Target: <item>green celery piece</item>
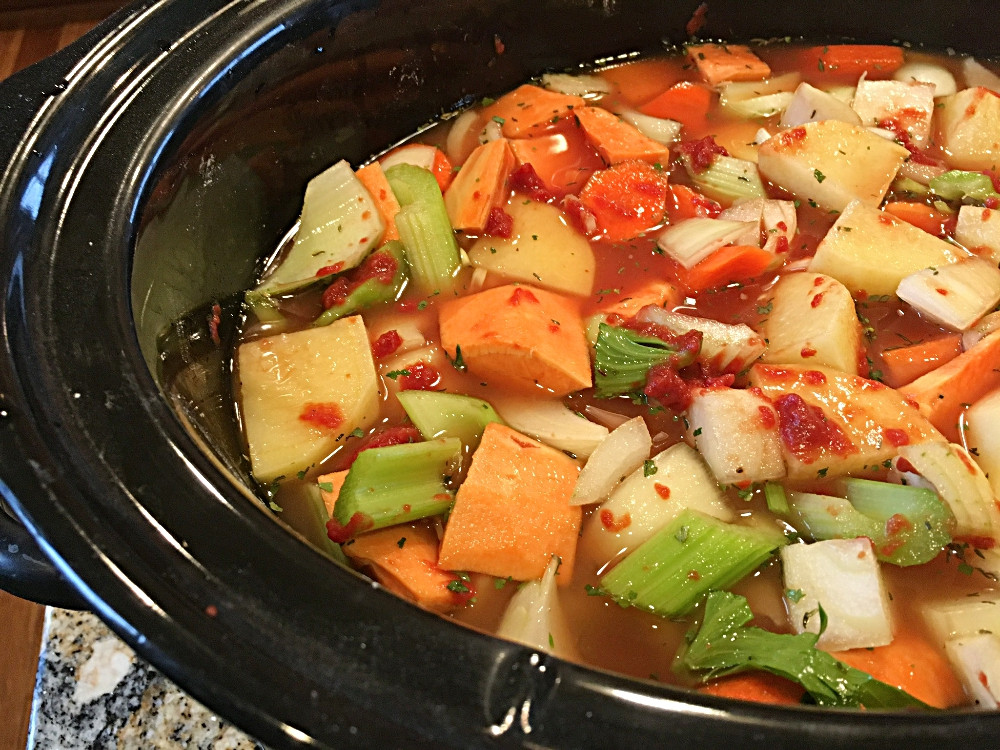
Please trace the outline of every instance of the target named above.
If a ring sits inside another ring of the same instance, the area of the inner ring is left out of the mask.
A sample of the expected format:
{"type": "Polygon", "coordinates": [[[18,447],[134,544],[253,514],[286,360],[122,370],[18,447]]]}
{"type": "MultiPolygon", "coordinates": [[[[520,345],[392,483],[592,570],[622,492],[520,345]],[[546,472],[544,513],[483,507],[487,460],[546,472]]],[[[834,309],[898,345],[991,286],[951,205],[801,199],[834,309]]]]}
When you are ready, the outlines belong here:
{"type": "Polygon", "coordinates": [[[841,480],[847,499],[857,511],[881,524],[881,536],[873,539],[878,559],[901,566],[916,565],[929,562],[952,540],[950,530],[954,522],[954,516],[950,509],[932,490],[857,478],[846,478],[841,480]]]}
{"type": "Polygon", "coordinates": [[[933,193],[947,200],[959,200],[967,198],[978,202],[982,202],[991,197],[1000,197],[994,188],[991,179],[986,175],[976,172],[952,170],[930,180],[929,187],[933,193]]]}
{"type": "Polygon", "coordinates": [[[686,614],[708,590],[730,587],[769,559],[775,551],[787,542],[781,535],[756,529],[729,524],[686,508],[671,522],[626,557],[601,579],[601,587],[623,606],[630,605],[668,617],[686,614]]]}
{"type": "Polygon", "coordinates": [[[764,491],[766,503],[769,510],[779,516],[788,516],[790,510],[786,493],[783,486],[776,482],[767,481],[764,486],[764,491]]]}
{"type": "Polygon", "coordinates": [[[398,392],[397,397],[410,419],[426,440],[444,437],[457,437],[465,447],[474,447],[478,445],[486,425],[492,422],[503,422],[489,402],[469,396],[444,392],[411,390],[398,392]]]}
{"type": "Polygon", "coordinates": [[[277,301],[266,292],[255,290],[248,290],[245,294],[244,299],[246,304],[252,313],[261,323],[272,324],[284,324],[287,320],[280,310],[277,301]]]}
{"type": "Polygon", "coordinates": [[[408,279],[407,266],[404,247],[399,241],[390,241],[377,251],[368,256],[360,268],[352,273],[364,272],[372,264],[378,263],[381,258],[390,257],[395,264],[395,271],[390,284],[385,284],[376,278],[370,278],[349,292],[343,303],[326,309],[313,323],[314,327],[328,325],[339,319],[356,313],[377,304],[390,302],[397,299],[408,279]]]}
{"type": "Polygon", "coordinates": [[[754,198],[766,198],[767,194],[756,165],[752,162],[728,156],[716,156],[711,165],[700,172],[694,169],[690,156],[683,154],[682,162],[693,184],[708,196],[718,200],[733,201],[754,198]]]}
{"type": "Polygon", "coordinates": [[[850,539],[860,537],[868,537],[874,540],[884,534],[882,525],[856,510],[846,498],[793,491],[789,496],[789,519],[794,527],[814,541],[834,539],[850,539]]]}
{"type": "Polygon", "coordinates": [[[385,175],[401,207],[395,218],[396,225],[405,248],[413,279],[418,287],[427,292],[432,292],[450,288],[454,276],[460,266],[460,254],[441,191],[433,174],[428,170],[408,164],[398,164],[386,170],[385,175]]]}
{"type": "Polygon", "coordinates": [[[443,513],[449,509],[454,498],[445,483],[461,459],[462,443],[455,437],[369,449],[359,453],[351,467],[335,503],[333,517],[342,527],[347,527],[356,514],[361,514],[360,523],[354,521],[358,530],[372,530],[443,513]]]}
{"type": "Polygon", "coordinates": [[[695,354],[687,352],[679,355],[676,349],[661,339],[643,335],[628,329],[600,323],[595,348],[595,397],[607,398],[643,390],[650,367],[676,359],[678,368],[685,367],[694,361],[695,354]]]}
{"type": "Polygon", "coordinates": [[[766,671],[801,684],[818,705],[830,707],[863,707],[867,709],[910,708],[932,709],[927,705],[905,692],[880,681],[837,660],[829,654],[814,647],[820,634],[806,632],[796,635],[774,633],[746,625],[754,618],[745,598],[725,591],[713,591],[707,596],[702,626],[689,632],[673,666],[674,671],[683,674],[698,673],[699,679],[707,682],[718,677],[751,670],[766,671]]]}
{"type": "Polygon", "coordinates": [[[901,192],[916,195],[927,195],[930,191],[928,187],[910,178],[904,177],[898,177],[892,184],[891,190],[898,193],[901,192]]]}
{"type": "Polygon", "coordinates": [[[336,561],[347,567],[351,567],[348,560],[340,545],[330,540],[326,532],[326,526],[329,516],[318,487],[315,483],[305,483],[303,487],[306,494],[304,513],[311,517],[307,525],[309,532],[307,536],[313,543],[320,547],[322,551],[336,561]]]}

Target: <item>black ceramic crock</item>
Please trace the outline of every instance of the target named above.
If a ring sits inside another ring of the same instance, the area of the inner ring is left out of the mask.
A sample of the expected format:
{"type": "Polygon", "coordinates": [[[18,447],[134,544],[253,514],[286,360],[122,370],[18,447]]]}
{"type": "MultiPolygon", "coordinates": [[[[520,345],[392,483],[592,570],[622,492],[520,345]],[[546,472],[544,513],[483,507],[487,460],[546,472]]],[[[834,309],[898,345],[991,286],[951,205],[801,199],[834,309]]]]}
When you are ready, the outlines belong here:
{"type": "MultiPolygon", "coordinates": [[[[443,112],[511,87],[532,74],[595,60],[609,61],[683,40],[696,3],[637,0],[146,0],[121,11],[73,47],[0,85],[0,264],[3,346],[0,358],[0,492],[28,532],[3,524],[3,586],[24,595],[92,608],[141,654],[201,700],[273,747],[644,747],[657,746],[802,748],[996,746],[1000,714],[965,711],[904,715],[775,708],[732,702],[589,670],[468,630],[413,607],[330,561],[275,520],[252,493],[227,402],[225,345],[232,327],[223,325],[217,346],[206,323],[213,303],[225,312],[294,219],[306,179],[340,157],[357,164],[443,112]]],[[[1000,46],[989,4],[974,1],[782,2],[710,0],[703,36],[737,40],[778,37],[910,43],[988,55],[1000,46]]]]}

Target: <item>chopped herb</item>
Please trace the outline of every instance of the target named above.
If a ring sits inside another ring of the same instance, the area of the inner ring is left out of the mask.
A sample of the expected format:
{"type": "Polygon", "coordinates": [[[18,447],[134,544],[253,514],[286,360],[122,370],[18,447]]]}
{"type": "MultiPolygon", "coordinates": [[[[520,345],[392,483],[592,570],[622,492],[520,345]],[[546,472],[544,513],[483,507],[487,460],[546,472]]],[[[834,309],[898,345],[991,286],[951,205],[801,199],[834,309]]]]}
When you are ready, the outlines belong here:
{"type": "Polygon", "coordinates": [[[696,437],[700,436],[702,433],[702,428],[698,427],[700,428],[696,428],[693,432],[693,436],[696,437]]]}
{"type": "Polygon", "coordinates": [[[452,366],[457,370],[462,372],[466,371],[467,367],[462,354],[461,346],[456,344],[455,350],[456,348],[455,358],[451,362],[452,366]]]}
{"type": "Polygon", "coordinates": [[[333,493],[333,484],[330,482],[324,482],[318,484],[319,489],[324,492],[333,493]]]}
{"type": "Polygon", "coordinates": [[[814,169],[814,176],[817,182],[822,183],[827,177],[818,169],[814,169]]]}
{"type": "Polygon", "coordinates": [[[496,590],[501,590],[509,583],[513,580],[511,576],[504,578],[496,578],[494,581],[494,586],[496,590]]]}
{"type": "Polygon", "coordinates": [[[492,121],[502,126],[503,125],[505,124],[505,119],[501,117],[497,116],[492,116],[492,121]]]}
{"type": "Polygon", "coordinates": [[[403,548],[406,542],[406,537],[402,537],[396,542],[397,546],[401,549],[403,548]]]}
{"type": "Polygon", "coordinates": [[[471,591],[464,581],[458,579],[450,581],[447,585],[447,589],[455,593],[463,594],[468,593],[471,591]]]}
{"type": "Polygon", "coordinates": [[[767,315],[771,313],[773,309],[773,300],[769,300],[767,304],[763,306],[758,306],[757,311],[758,315],[767,315]]]}
{"type": "Polygon", "coordinates": [[[654,461],[648,459],[643,462],[643,471],[644,477],[648,477],[653,475],[657,473],[658,469],[654,461]]]}
{"type": "Polygon", "coordinates": [[[590,596],[609,596],[608,592],[600,586],[594,586],[587,583],[584,588],[587,595],[590,596]]]}
{"type": "Polygon", "coordinates": [[[360,428],[356,428],[349,433],[350,437],[358,438],[362,438],[364,435],[364,431],[360,428]]]}
{"type": "Polygon", "coordinates": [[[419,310],[425,310],[428,305],[429,304],[427,300],[422,300],[418,303],[417,308],[419,310]]]}
{"type": "Polygon", "coordinates": [[[804,592],[800,589],[788,589],[785,593],[786,598],[793,603],[798,603],[804,596],[804,592]]]}
{"type": "Polygon", "coordinates": [[[483,97],[480,103],[482,107],[486,107],[493,104],[497,101],[490,97],[483,97]]]}
{"type": "Polygon", "coordinates": [[[828,471],[828,467],[820,468],[817,472],[817,476],[821,478],[827,477],[826,476],[828,471]]]}
{"type": "Polygon", "coordinates": [[[403,369],[401,370],[394,370],[386,373],[386,377],[387,377],[393,380],[397,379],[400,376],[410,376],[411,372],[407,369],[403,369]]]}

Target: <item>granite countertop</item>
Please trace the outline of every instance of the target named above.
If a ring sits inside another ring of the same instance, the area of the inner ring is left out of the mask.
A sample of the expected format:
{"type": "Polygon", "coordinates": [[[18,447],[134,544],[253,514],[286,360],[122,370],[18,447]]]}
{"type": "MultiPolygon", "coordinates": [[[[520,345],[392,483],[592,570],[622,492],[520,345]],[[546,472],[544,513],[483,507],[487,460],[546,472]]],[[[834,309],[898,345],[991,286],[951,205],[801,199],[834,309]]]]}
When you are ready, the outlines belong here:
{"type": "Polygon", "coordinates": [[[263,745],[249,737],[196,701],[138,656],[93,614],[50,608],[47,612],[31,719],[27,750],[90,750],[148,748],[172,748],[224,750],[267,750],[263,745]]]}

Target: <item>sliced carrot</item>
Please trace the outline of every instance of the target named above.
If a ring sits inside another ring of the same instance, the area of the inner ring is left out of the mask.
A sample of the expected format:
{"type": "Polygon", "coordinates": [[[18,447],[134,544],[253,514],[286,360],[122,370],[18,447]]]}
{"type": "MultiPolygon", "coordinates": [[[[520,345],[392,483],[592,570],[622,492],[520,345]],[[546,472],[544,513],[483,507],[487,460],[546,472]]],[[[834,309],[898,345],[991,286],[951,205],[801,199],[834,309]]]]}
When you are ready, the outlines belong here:
{"type": "Polygon", "coordinates": [[[601,71],[597,74],[617,87],[617,95],[633,107],[648,101],[664,90],[664,86],[671,85],[682,78],[683,71],[675,60],[650,60],[634,63],[630,63],[601,71]]]}
{"type": "Polygon", "coordinates": [[[664,221],[669,187],[666,171],[659,170],[642,161],[627,161],[593,174],[580,193],[580,199],[584,207],[595,217],[597,225],[607,239],[614,242],[627,240],[659,225],[664,221]]]}
{"type": "Polygon", "coordinates": [[[891,201],[885,205],[883,210],[931,234],[942,238],[953,235],[957,220],[954,215],[938,211],[932,207],[922,203],[898,201],[891,201]]]}
{"type": "Polygon", "coordinates": [[[624,161],[638,160],[654,163],[665,162],[669,156],[669,149],[639,132],[635,127],[603,108],[588,106],[574,109],[574,113],[589,142],[594,146],[608,164],[613,165],[624,161]]]}
{"type": "Polygon", "coordinates": [[[383,241],[398,240],[399,236],[395,221],[395,217],[399,210],[400,206],[385,176],[381,166],[378,162],[374,162],[357,170],[356,175],[371,195],[386,226],[383,241]]]}
{"type": "Polygon", "coordinates": [[[895,71],[903,65],[904,53],[902,47],[881,45],[843,44],[812,47],[802,51],[801,69],[806,73],[806,77],[815,80],[828,80],[832,78],[854,81],[864,73],[868,79],[881,79],[890,78],[895,71]]]}
{"type": "Polygon", "coordinates": [[[450,570],[473,571],[503,578],[509,576],[517,580],[541,578],[553,554],[561,559],[557,581],[566,585],[572,577],[578,534],[582,516],[580,508],[569,503],[579,472],[578,464],[563,453],[540,443],[500,423],[490,423],[485,429],[479,446],[474,453],[467,477],[459,489],[442,541],[439,565],[450,570]]]}
{"type": "Polygon", "coordinates": [[[414,523],[397,525],[359,535],[343,547],[344,553],[363,566],[370,567],[372,576],[391,591],[434,611],[446,611],[461,603],[463,598],[448,588],[457,577],[438,566],[439,539],[429,521],[419,521],[414,523]]]}
{"type": "Polygon", "coordinates": [[[687,271],[683,278],[687,286],[694,291],[713,289],[735,281],[743,281],[757,277],[767,269],[774,261],[775,257],[767,251],[752,245],[724,246],[687,271]]]}
{"type": "Polygon", "coordinates": [[[644,307],[650,305],[671,309],[680,303],[682,298],[677,286],[667,281],[653,280],[647,282],[638,288],[615,294],[600,294],[600,300],[599,311],[608,314],[616,314],[626,317],[632,317],[644,307]]]}
{"type": "Polygon", "coordinates": [[[544,127],[566,115],[575,108],[585,106],[585,102],[582,98],[563,94],[528,84],[525,84],[503,96],[485,109],[485,114],[494,121],[500,123],[503,135],[508,138],[526,137],[534,129],[544,127]]]}
{"type": "Polygon", "coordinates": [[[957,442],[961,433],[959,422],[965,406],[975,402],[992,390],[1000,386],[1000,332],[993,332],[969,349],[948,362],[902,387],[901,392],[917,404],[921,412],[934,426],[950,440],[957,442]]]}
{"type": "Polygon", "coordinates": [[[537,393],[540,387],[559,397],[592,385],[589,348],[577,303],[560,294],[524,285],[509,285],[490,289],[443,303],[439,316],[441,345],[454,360],[459,347],[468,370],[491,383],[506,384],[519,390],[537,393]]]}
{"type": "Polygon", "coordinates": [[[344,470],[318,476],[317,480],[320,490],[321,497],[327,510],[329,516],[333,516],[333,509],[340,492],[348,473],[348,470],[344,470]]]}
{"type": "Polygon", "coordinates": [[[780,705],[799,705],[806,691],[800,685],[779,676],[764,671],[753,671],[729,676],[706,684],[700,691],[708,694],[748,701],[780,705]]]}
{"type": "Polygon", "coordinates": [[[879,680],[899,688],[928,704],[937,708],[947,708],[964,704],[968,700],[961,685],[951,668],[944,654],[922,635],[909,631],[903,631],[896,634],[891,644],[872,648],[861,648],[831,653],[834,657],[853,667],[869,674],[879,680]]]}
{"type": "Polygon", "coordinates": [[[515,163],[514,156],[506,139],[501,138],[487,143],[474,150],[460,170],[444,196],[447,212],[454,228],[481,234],[486,227],[491,209],[507,200],[507,179],[515,163]]]}
{"type": "Polygon", "coordinates": [[[698,83],[682,82],[671,87],[639,108],[642,113],[651,116],[681,122],[686,128],[700,130],[706,126],[708,113],[712,103],[713,93],[706,87],[698,83]]]}
{"type": "Polygon", "coordinates": [[[770,67],[746,46],[708,43],[709,44],[688,45],[687,50],[688,56],[698,69],[705,80],[713,86],[730,81],[754,81],[766,79],[771,75],[770,67]]]}
{"type": "Polygon", "coordinates": [[[518,164],[530,164],[548,189],[558,196],[578,192],[594,172],[603,169],[606,165],[580,129],[574,125],[567,127],[561,127],[549,134],[523,139],[513,139],[509,142],[518,164]]]}
{"type": "Polygon", "coordinates": [[[679,184],[671,184],[667,205],[668,216],[671,224],[692,217],[717,218],[723,209],[720,204],[687,186],[679,184]]]}
{"type": "Polygon", "coordinates": [[[962,352],[962,338],[960,334],[953,334],[906,346],[884,350],[881,354],[883,365],[882,369],[885,382],[893,388],[898,388],[911,382],[917,378],[952,360],[962,352]]]}

